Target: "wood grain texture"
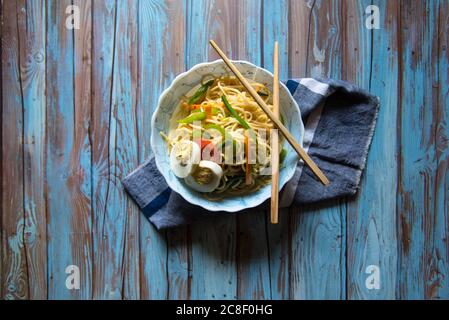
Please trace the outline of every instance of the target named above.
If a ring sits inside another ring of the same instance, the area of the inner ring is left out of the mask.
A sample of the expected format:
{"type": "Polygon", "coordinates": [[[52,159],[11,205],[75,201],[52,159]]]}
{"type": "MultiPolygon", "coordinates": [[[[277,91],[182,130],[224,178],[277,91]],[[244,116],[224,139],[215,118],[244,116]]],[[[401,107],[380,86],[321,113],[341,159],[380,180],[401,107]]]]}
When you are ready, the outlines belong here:
{"type": "MultiPolygon", "coordinates": [[[[48,267],[49,285],[48,298],[53,299],[86,299],[92,297],[91,270],[91,220],[90,203],[91,199],[90,176],[90,146],[88,130],[90,107],[74,95],[78,93],[85,97],[89,95],[85,90],[75,78],[75,63],[79,63],[82,58],[78,56],[84,52],[78,41],[76,46],[74,30],[66,27],[66,8],[72,3],[69,1],[47,1],[47,24],[52,27],[47,29],[47,122],[54,124],[47,128],[47,157],[46,170],[47,178],[48,224],[47,228],[48,236],[48,267]],[[80,290],[69,290],[66,286],[66,268],[71,265],[78,266],[80,273],[80,290]]],[[[80,17],[86,18],[86,10],[80,11],[80,17]]]]}
{"type": "MultiPolygon", "coordinates": [[[[139,17],[138,21],[139,47],[138,111],[140,120],[138,129],[139,137],[139,162],[144,161],[151,153],[149,142],[151,117],[157,105],[159,96],[177,74],[184,70],[184,41],[181,36],[185,33],[184,28],[185,22],[183,8],[183,2],[178,0],[171,1],[139,1],[139,17]]],[[[168,250],[165,232],[159,232],[145,219],[141,219],[140,227],[141,265],[141,298],[150,299],[164,299],[168,297],[169,292],[168,288],[167,259],[168,250]]],[[[173,263],[177,263],[176,259],[173,263]]]]}
{"type": "MultiPolygon", "coordinates": [[[[191,246],[190,229],[187,225],[173,230],[166,230],[167,248],[167,263],[166,267],[167,273],[166,277],[167,281],[167,299],[187,299],[191,297],[190,272],[190,260],[191,246]]],[[[167,67],[171,65],[174,69],[171,70],[167,68],[164,79],[167,81],[178,73],[184,71],[186,66],[183,64],[187,63],[187,43],[183,36],[187,34],[188,26],[186,1],[166,3],[171,8],[167,20],[171,30],[170,20],[177,30],[169,35],[167,46],[173,49],[167,58],[170,62],[167,63],[167,67]]]]}
{"type": "Polygon", "coordinates": [[[109,127],[112,107],[112,75],[115,57],[114,53],[116,17],[116,0],[102,1],[94,0],[92,4],[92,32],[93,36],[92,55],[92,107],[91,111],[92,169],[92,191],[94,199],[92,206],[94,259],[93,264],[93,299],[104,299],[111,298],[111,276],[103,271],[107,266],[104,260],[106,254],[105,248],[108,238],[104,228],[106,215],[108,209],[109,181],[111,171],[110,160],[114,152],[109,143],[110,131],[109,127]]]}
{"type": "Polygon", "coordinates": [[[167,230],[167,287],[168,285],[167,299],[173,300],[188,299],[190,298],[190,271],[191,273],[190,264],[190,227],[181,227],[174,230],[167,230]]]}
{"type": "Polygon", "coordinates": [[[167,299],[410,299],[449,299],[448,195],[449,23],[449,3],[445,0],[358,1],[304,0],[150,0],[3,0],[0,7],[1,61],[1,137],[0,294],[3,299],[167,299]],[[120,180],[150,155],[150,120],[160,94],[176,75],[198,63],[219,58],[207,42],[213,38],[230,58],[248,60],[272,71],[273,41],[279,41],[281,79],[309,76],[324,76],[348,80],[380,97],[381,108],[366,168],[357,197],[280,211],[280,225],[271,226],[266,211],[213,218],[203,223],[160,232],[147,222],[123,190],[120,180]],[[366,7],[372,4],[380,8],[380,30],[365,28],[366,7]],[[380,290],[368,290],[365,284],[369,264],[380,266],[380,290]],[[80,30],[66,29],[67,7],[73,4],[80,9],[80,30]],[[66,288],[68,265],[77,265],[81,273],[79,291],[66,288]]]}
{"type": "MultiPolygon", "coordinates": [[[[4,255],[3,240],[3,229],[2,224],[3,216],[3,120],[3,81],[2,83],[3,74],[0,70],[1,77],[0,78],[0,101],[2,102],[0,108],[0,113],[2,116],[0,119],[1,132],[0,137],[0,171],[2,174],[0,174],[0,197],[1,201],[0,208],[0,295],[3,299],[3,277],[4,259],[6,259],[6,252],[4,255]]],[[[0,62],[3,68],[3,55],[2,51],[3,47],[3,2],[4,1],[0,0],[0,56],[1,54],[0,62]]]]}
{"type": "MultiPolygon", "coordinates": [[[[346,274],[345,265],[345,223],[346,207],[344,203],[335,201],[317,206],[310,206],[292,210],[290,223],[291,227],[291,269],[290,292],[291,298],[298,299],[338,299],[345,298],[345,278],[346,274]]],[[[289,52],[291,73],[294,77],[303,76],[341,78],[342,49],[341,38],[342,26],[341,13],[341,2],[327,1],[302,2],[298,1],[291,1],[290,6],[292,13],[310,17],[306,29],[303,23],[289,29],[289,38],[292,42],[289,46],[295,50],[289,52]],[[306,53],[298,48],[307,47],[306,53]]],[[[290,17],[291,23],[294,18],[290,17]]]]}
{"type": "Polygon", "coordinates": [[[115,129],[115,143],[114,184],[118,188],[114,189],[120,196],[123,207],[124,229],[123,248],[117,248],[116,252],[123,256],[122,269],[122,299],[140,299],[139,227],[141,215],[136,205],[125,193],[120,181],[138,165],[140,142],[138,138],[139,118],[137,108],[137,86],[138,72],[137,67],[138,45],[137,32],[138,0],[124,2],[119,1],[117,7],[118,13],[117,17],[115,57],[117,62],[114,74],[112,97],[116,117],[112,117],[115,129]]]}
{"type": "Polygon", "coordinates": [[[45,145],[46,141],[45,132],[46,121],[45,114],[46,101],[45,92],[46,88],[45,65],[45,47],[46,25],[41,22],[46,20],[45,3],[41,0],[17,1],[17,19],[19,31],[20,66],[23,106],[23,128],[24,204],[24,246],[26,250],[30,299],[45,299],[47,295],[47,256],[46,213],[46,203],[44,195],[45,181],[45,145]]]}
{"type": "Polygon", "coordinates": [[[436,286],[431,287],[430,294],[432,298],[445,299],[449,299],[449,217],[448,195],[449,185],[449,171],[448,167],[449,163],[449,129],[448,125],[449,119],[449,48],[449,2],[445,1],[440,1],[439,5],[438,26],[438,57],[439,69],[438,69],[437,122],[435,142],[437,163],[435,209],[436,213],[435,234],[435,244],[436,265],[435,272],[432,276],[436,277],[436,286]]]}
{"type": "MultiPolygon", "coordinates": [[[[156,89],[152,108],[155,108],[157,99],[162,91],[166,88],[176,75],[185,70],[185,46],[186,12],[185,1],[177,0],[165,1],[165,16],[161,14],[154,18],[165,17],[159,22],[165,36],[162,44],[163,52],[153,43],[155,55],[160,61],[152,76],[158,78],[162,71],[162,77],[159,81],[159,85],[156,89]]],[[[166,274],[165,278],[167,289],[166,297],[170,299],[183,299],[188,298],[190,294],[189,277],[189,271],[190,235],[188,227],[183,227],[176,230],[167,230],[165,234],[166,238],[166,264],[165,268],[166,274]]],[[[155,39],[160,38],[158,34],[154,34],[155,39]]],[[[153,277],[153,274],[149,274],[148,277],[153,277]]],[[[154,61],[154,55],[150,57],[154,61]]]]}
{"type": "Polygon", "coordinates": [[[415,2],[403,1],[402,6],[407,9],[401,11],[401,46],[402,50],[401,99],[401,119],[399,128],[400,144],[400,174],[398,199],[399,231],[400,242],[399,251],[400,257],[399,261],[401,272],[399,280],[399,297],[405,299],[439,298],[442,293],[447,292],[445,284],[447,272],[447,245],[446,240],[447,228],[444,232],[440,224],[447,223],[447,210],[442,208],[438,198],[439,188],[444,188],[437,177],[438,170],[437,137],[445,137],[444,131],[437,130],[441,112],[441,106],[439,100],[439,59],[438,29],[439,1],[415,2]]]}
{"type": "Polygon", "coordinates": [[[71,246],[82,248],[82,253],[79,258],[84,260],[84,271],[81,275],[81,286],[85,286],[88,298],[92,298],[93,250],[92,217],[92,179],[91,175],[92,163],[92,142],[90,133],[91,113],[92,106],[91,101],[92,92],[91,81],[91,69],[92,59],[91,55],[92,31],[91,0],[73,0],[73,5],[78,7],[80,12],[80,29],[74,32],[74,63],[73,67],[74,71],[74,133],[73,150],[71,156],[71,172],[76,172],[70,180],[74,185],[70,191],[72,195],[75,206],[75,211],[72,217],[72,222],[75,232],[79,232],[83,239],[83,243],[82,247],[75,243],[71,246]]]}
{"type": "Polygon", "coordinates": [[[137,98],[137,38],[136,34],[137,26],[137,1],[124,2],[120,1],[116,4],[114,31],[113,37],[105,40],[113,40],[112,73],[108,127],[108,135],[106,180],[98,186],[105,189],[104,196],[104,210],[101,214],[101,230],[103,237],[98,245],[99,261],[95,263],[99,278],[98,298],[109,299],[134,299],[140,297],[139,265],[139,212],[134,204],[124,193],[120,180],[129,173],[138,165],[137,112],[136,108],[137,98]]]}
{"type": "Polygon", "coordinates": [[[288,23],[288,62],[289,70],[288,77],[293,78],[304,77],[307,73],[307,69],[309,46],[312,10],[316,4],[316,0],[310,1],[305,1],[289,0],[288,23]]]}
{"type": "Polygon", "coordinates": [[[3,1],[2,6],[2,87],[2,110],[2,223],[1,227],[2,255],[2,299],[22,299],[29,298],[28,264],[24,238],[25,224],[24,208],[23,153],[23,110],[22,87],[20,68],[20,59],[19,36],[17,18],[17,1],[3,1]]]}
{"type": "Polygon", "coordinates": [[[399,11],[399,6],[397,2],[374,1],[380,10],[381,25],[379,30],[366,28],[365,21],[369,15],[360,15],[373,1],[349,1],[344,3],[346,12],[344,78],[360,86],[380,98],[381,107],[365,171],[362,177],[360,192],[355,200],[348,203],[347,221],[347,294],[349,299],[396,299],[397,268],[396,198],[389,196],[396,193],[397,183],[397,170],[396,153],[397,147],[396,132],[398,96],[398,52],[397,48],[398,34],[397,16],[399,11]],[[366,273],[369,266],[378,266],[380,271],[380,290],[368,289],[365,282],[370,273],[366,273]]]}

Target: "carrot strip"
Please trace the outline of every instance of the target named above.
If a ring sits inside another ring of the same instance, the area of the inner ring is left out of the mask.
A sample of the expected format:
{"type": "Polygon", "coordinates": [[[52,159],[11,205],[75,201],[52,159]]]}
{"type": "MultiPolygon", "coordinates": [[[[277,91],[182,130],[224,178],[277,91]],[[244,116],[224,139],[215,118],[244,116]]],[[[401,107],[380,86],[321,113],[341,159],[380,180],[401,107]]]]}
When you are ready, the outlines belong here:
{"type": "Polygon", "coordinates": [[[217,108],[210,105],[204,105],[196,104],[191,106],[193,111],[194,109],[196,112],[201,111],[206,113],[206,118],[209,119],[214,115],[218,114],[218,112],[219,112],[217,108]]]}

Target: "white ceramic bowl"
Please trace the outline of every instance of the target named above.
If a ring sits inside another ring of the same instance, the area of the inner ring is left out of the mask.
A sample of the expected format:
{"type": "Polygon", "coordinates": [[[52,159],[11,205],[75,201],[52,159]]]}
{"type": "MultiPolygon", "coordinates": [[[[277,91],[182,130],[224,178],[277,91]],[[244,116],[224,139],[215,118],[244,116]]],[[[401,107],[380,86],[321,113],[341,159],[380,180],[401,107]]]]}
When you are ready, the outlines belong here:
{"type": "MultiPolygon", "coordinates": [[[[271,197],[271,184],[267,185],[255,192],[241,197],[231,197],[218,201],[207,200],[202,194],[191,189],[180,179],[173,174],[170,169],[168,148],[166,143],[160,135],[160,131],[167,133],[171,116],[178,105],[181,97],[190,91],[199,84],[203,76],[211,74],[215,76],[225,75],[231,73],[222,60],[198,64],[189,70],[177,76],[172,83],[160,96],[157,108],[152,118],[151,129],[151,144],[157,167],[172,190],[178,193],[187,201],[211,211],[222,211],[233,212],[257,206],[271,197]]],[[[287,88],[283,83],[280,87],[280,107],[286,126],[298,142],[302,145],[304,130],[299,108],[287,88]]],[[[245,61],[232,61],[245,77],[265,84],[272,91],[273,73],[245,61]]],[[[280,189],[292,178],[296,168],[298,160],[297,154],[286,140],[283,145],[288,151],[281,170],[279,179],[280,189]]]]}

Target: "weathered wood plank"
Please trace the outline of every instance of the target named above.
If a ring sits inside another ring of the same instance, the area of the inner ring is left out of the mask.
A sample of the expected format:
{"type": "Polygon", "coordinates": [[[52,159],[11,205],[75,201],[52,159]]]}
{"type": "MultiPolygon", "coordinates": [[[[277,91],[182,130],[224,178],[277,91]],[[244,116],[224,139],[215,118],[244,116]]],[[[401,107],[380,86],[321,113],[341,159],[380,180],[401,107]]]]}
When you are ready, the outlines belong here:
{"type": "MultiPolygon", "coordinates": [[[[162,50],[156,50],[164,47],[164,26],[167,22],[167,14],[164,3],[158,2],[139,1],[138,14],[138,57],[137,108],[138,115],[137,119],[139,148],[139,164],[151,154],[149,139],[151,117],[156,105],[159,92],[158,88],[161,78],[159,73],[162,65],[162,50]]],[[[167,295],[167,282],[166,267],[167,249],[164,234],[158,232],[150,225],[146,219],[140,219],[140,265],[141,298],[148,299],[165,299],[167,295]]]]}
{"type": "MultiPolygon", "coordinates": [[[[191,226],[191,248],[190,273],[191,277],[189,286],[191,291],[190,298],[195,299],[235,299],[237,292],[236,254],[236,221],[234,216],[229,217],[213,218],[204,223],[191,226]]],[[[237,13],[235,4],[230,1],[204,1],[190,0],[187,5],[186,56],[187,69],[198,63],[217,59],[217,55],[208,43],[209,39],[214,39],[230,57],[237,58],[237,26],[236,19],[237,13]]]]}
{"type": "Polygon", "coordinates": [[[120,192],[122,197],[125,221],[124,245],[121,250],[124,251],[123,259],[123,278],[122,299],[138,299],[140,295],[140,257],[139,252],[140,232],[139,228],[141,214],[134,202],[126,195],[120,181],[138,165],[140,143],[138,134],[139,118],[137,110],[138,49],[137,25],[138,13],[138,0],[123,2],[119,1],[118,9],[120,14],[117,22],[116,49],[117,66],[114,80],[113,95],[113,103],[117,109],[115,146],[116,154],[114,168],[117,179],[115,183],[120,186],[120,192]],[[123,21],[121,18],[123,11],[123,21]]]}
{"type": "Polygon", "coordinates": [[[24,157],[23,161],[24,169],[24,208],[25,212],[24,235],[24,243],[26,251],[29,280],[29,299],[45,299],[47,295],[47,259],[46,236],[46,202],[44,197],[45,175],[45,127],[46,123],[45,112],[46,101],[45,92],[46,88],[45,67],[45,40],[46,28],[45,24],[46,18],[44,0],[22,0],[17,2],[17,8],[20,48],[20,70],[23,100],[23,137],[24,157]]]}
{"type": "Polygon", "coordinates": [[[396,134],[398,95],[398,58],[397,37],[398,29],[397,19],[399,4],[395,1],[346,1],[345,20],[346,24],[344,65],[345,79],[353,82],[380,98],[381,107],[365,171],[362,177],[360,190],[355,201],[349,202],[347,216],[347,294],[349,299],[396,299],[397,272],[396,199],[393,195],[397,192],[397,164],[396,157],[397,145],[396,134]],[[380,30],[366,28],[365,21],[368,17],[364,11],[372,3],[379,7],[380,21],[380,30]],[[365,283],[368,276],[366,270],[371,264],[380,268],[380,289],[368,289],[365,283]]]}
{"type": "Polygon", "coordinates": [[[428,290],[429,294],[432,298],[445,299],[449,299],[449,228],[449,201],[448,197],[449,183],[449,147],[448,149],[449,129],[448,125],[449,119],[449,23],[449,1],[440,1],[438,21],[438,56],[439,68],[438,72],[437,121],[436,136],[435,138],[437,163],[436,182],[435,210],[436,214],[435,220],[435,252],[434,257],[435,264],[433,276],[436,278],[428,290]]]}
{"type": "Polygon", "coordinates": [[[116,0],[101,1],[95,0],[92,3],[93,44],[92,49],[92,114],[91,129],[92,151],[92,184],[94,200],[92,204],[94,245],[93,294],[94,299],[117,297],[111,289],[111,279],[109,274],[104,274],[104,270],[107,266],[102,267],[104,245],[107,238],[103,228],[108,203],[109,177],[111,171],[110,164],[110,158],[115,152],[110,149],[109,140],[110,131],[109,127],[112,104],[111,96],[112,88],[112,73],[114,62],[116,0]]]}
{"type": "MultiPolygon", "coordinates": [[[[156,108],[159,96],[178,73],[184,71],[184,48],[185,20],[183,8],[184,3],[180,0],[169,0],[165,1],[139,1],[139,61],[138,102],[139,121],[140,163],[151,154],[150,143],[150,130],[151,116],[156,108]]],[[[141,269],[141,298],[150,299],[165,299],[168,295],[168,276],[171,284],[175,284],[174,275],[167,275],[167,245],[165,232],[159,232],[145,219],[141,219],[140,231],[141,269]]],[[[170,264],[182,264],[183,260],[179,261],[173,260],[177,255],[171,255],[170,264]]],[[[177,290],[173,287],[172,293],[175,298],[177,290]]],[[[187,273],[187,267],[184,271],[187,273]]]]}
{"type": "Polygon", "coordinates": [[[181,227],[174,230],[169,230],[166,232],[167,238],[168,253],[167,254],[167,281],[168,291],[167,298],[171,300],[188,299],[190,298],[190,292],[189,275],[190,271],[189,267],[190,253],[190,229],[187,227],[181,227]]]}
{"type": "Polygon", "coordinates": [[[265,1],[262,7],[257,0],[242,4],[232,1],[139,1],[93,0],[91,21],[90,1],[73,0],[81,9],[81,29],[76,31],[65,29],[66,8],[72,1],[19,0],[2,2],[2,77],[1,254],[0,283],[3,298],[103,298],[234,298],[238,297],[307,298],[449,298],[448,208],[447,204],[448,176],[447,112],[448,106],[448,1],[372,1],[381,8],[381,30],[371,32],[364,27],[364,9],[371,1],[265,1]],[[247,59],[271,69],[272,42],[277,38],[289,59],[281,58],[281,71],[288,68],[289,76],[321,75],[348,78],[382,98],[381,111],[360,193],[355,202],[319,206],[292,210],[290,217],[281,213],[281,225],[273,227],[258,215],[234,218],[226,217],[202,224],[167,232],[168,242],[144,220],[122,190],[119,180],[150,154],[149,119],[161,90],[182,70],[204,60],[217,58],[208,45],[209,36],[216,39],[233,58],[247,59]],[[365,286],[365,267],[378,263],[381,273],[381,289],[368,291],[365,286]],[[76,264],[81,270],[81,289],[70,291],[65,286],[65,266],[76,264]],[[345,289],[345,246],[347,240],[347,295],[345,289]],[[44,246],[48,221],[48,257],[44,246]],[[263,33],[256,23],[263,14],[263,33]],[[269,253],[267,257],[265,226],[268,231],[269,253]],[[400,95],[395,94],[396,82],[400,82],[400,95]],[[284,34],[288,17],[289,33],[284,34]],[[399,151],[399,163],[394,155],[399,151]]]}
{"type": "Polygon", "coordinates": [[[311,21],[311,10],[315,5],[316,1],[306,1],[289,0],[288,33],[288,51],[289,73],[289,77],[292,78],[304,77],[307,73],[307,61],[309,53],[309,44],[311,21]]]}
{"type": "Polygon", "coordinates": [[[92,30],[91,0],[73,0],[72,4],[79,8],[80,12],[80,29],[74,32],[74,105],[75,109],[74,128],[74,136],[73,149],[71,159],[78,159],[79,163],[74,164],[72,160],[72,165],[80,174],[74,175],[73,182],[77,186],[71,190],[75,208],[75,216],[72,218],[74,230],[81,230],[84,237],[84,244],[79,243],[71,244],[78,247],[77,249],[82,251],[85,265],[84,270],[85,277],[82,283],[89,287],[89,294],[88,298],[92,298],[93,250],[92,219],[92,179],[91,175],[92,163],[91,164],[92,149],[90,132],[91,112],[92,107],[91,100],[91,66],[92,62],[91,58],[92,30]]]}
{"type": "MultiPolygon", "coordinates": [[[[191,297],[190,288],[190,282],[189,278],[190,274],[189,264],[190,256],[190,228],[185,226],[171,230],[166,230],[167,252],[167,299],[187,299],[191,297]]],[[[165,63],[163,75],[166,87],[173,78],[180,72],[185,70],[185,62],[186,58],[185,47],[187,46],[186,37],[187,12],[186,1],[171,1],[166,3],[170,10],[168,20],[169,26],[176,26],[176,31],[169,35],[170,43],[169,47],[173,49],[169,53],[168,59],[172,62],[165,63]],[[173,68],[171,71],[168,66],[173,68]]],[[[164,54],[165,58],[168,55],[164,54]]]]}
{"type": "MultiPolygon", "coordinates": [[[[250,214],[237,214],[238,233],[237,272],[238,282],[237,286],[238,290],[237,295],[239,299],[271,299],[270,272],[268,242],[266,225],[268,212],[265,210],[259,210],[250,214]]],[[[262,2],[259,0],[253,0],[242,3],[238,2],[232,3],[235,8],[236,14],[234,19],[237,26],[237,50],[236,54],[237,58],[249,61],[257,65],[262,65],[263,50],[262,43],[261,30],[263,16],[262,7],[262,2]]]]}
{"type": "MultiPolygon", "coordinates": [[[[279,46],[279,75],[282,82],[288,79],[289,66],[288,53],[289,42],[288,41],[288,28],[289,6],[289,0],[275,1],[263,0],[263,41],[262,45],[263,49],[263,67],[271,71],[273,70],[273,62],[274,42],[278,40],[279,46]]],[[[289,227],[290,223],[289,208],[279,210],[279,225],[272,225],[267,218],[267,232],[269,248],[270,268],[271,299],[289,299],[289,227]]]]}
{"type": "MultiPolygon", "coordinates": [[[[0,239],[0,297],[4,298],[3,293],[3,263],[4,259],[3,240],[3,229],[2,225],[3,217],[3,176],[1,173],[0,178],[0,198],[2,202],[0,205],[0,232],[1,230],[0,239]]],[[[2,102],[0,108],[0,112],[2,115],[0,118],[0,125],[1,129],[0,140],[0,172],[4,173],[3,172],[3,119],[3,87],[2,82],[3,74],[0,70],[0,101],[2,102]]],[[[0,0],[0,54],[2,58],[3,56],[2,52],[3,44],[3,0],[0,0]]],[[[0,57],[2,65],[3,67],[3,61],[0,57]]]]}
{"type": "Polygon", "coordinates": [[[138,298],[140,293],[139,268],[139,222],[140,214],[136,206],[124,193],[120,180],[138,165],[137,112],[136,108],[137,92],[137,1],[118,1],[116,5],[116,19],[115,23],[113,40],[112,87],[109,113],[108,154],[106,179],[102,181],[105,185],[95,185],[100,188],[106,188],[104,202],[103,221],[101,225],[101,230],[103,237],[98,249],[100,255],[98,263],[95,263],[97,275],[102,279],[97,281],[102,285],[101,290],[97,290],[98,298],[113,299],[121,298],[126,299],[133,299],[138,298]]]}
{"type": "Polygon", "coordinates": [[[398,297],[404,299],[437,298],[447,266],[444,256],[447,252],[440,251],[444,246],[444,234],[439,234],[440,228],[435,225],[441,223],[445,213],[442,207],[437,208],[436,196],[438,187],[436,175],[437,171],[436,138],[439,112],[438,91],[438,72],[439,68],[438,53],[438,19],[439,1],[403,1],[401,11],[401,44],[402,51],[401,95],[400,103],[401,117],[398,130],[400,141],[398,204],[399,234],[400,241],[399,252],[400,256],[399,263],[400,272],[398,297]]]}
{"type": "Polygon", "coordinates": [[[16,1],[3,1],[2,6],[2,94],[2,200],[2,223],[1,228],[2,256],[2,273],[1,294],[3,299],[24,299],[29,298],[29,291],[27,258],[24,240],[25,223],[24,219],[23,164],[23,115],[22,86],[20,74],[20,61],[17,16],[16,12],[17,8],[16,1]]]}
{"type": "Polygon", "coordinates": [[[289,55],[288,57],[289,49],[289,37],[288,33],[289,23],[289,4],[288,0],[275,1],[263,0],[262,8],[263,12],[262,21],[263,30],[262,31],[263,37],[261,45],[263,48],[262,59],[264,68],[273,71],[273,62],[274,42],[278,40],[279,48],[279,75],[281,80],[284,81],[288,79],[289,55]]]}
{"type": "MultiPolygon", "coordinates": [[[[71,5],[71,1],[47,1],[47,25],[53,26],[47,30],[47,116],[47,162],[46,166],[48,198],[48,267],[49,283],[48,298],[53,299],[86,299],[92,297],[91,272],[91,220],[90,201],[91,197],[90,160],[90,147],[88,129],[90,113],[90,106],[74,95],[79,93],[84,97],[88,96],[88,90],[76,83],[75,74],[76,63],[80,63],[79,51],[74,51],[79,45],[79,41],[75,47],[74,30],[66,27],[66,7],[71,5]],[[71,290],[66,287],[66,268],[71,265],[78,266],[80,273],[80,290],[71,290]]],[[[87,21],[88,12],[79,10],[83,22],[87,21]]],[[[84,55],[86,50],[80,49],[84,55]]],[[[81,65],[80,69],[85,71],[81,65]]],[[[78,32],[83,32],[81,28],[78,32]]]]}
{"type": "MultiPolygon", "coordinates": [[[[293,208],[291,215],[291,294],[291,298],[298,299],[338,299],[346,297],[345,286],[345,222],[346,208],[345,204],[338,201],[333,201],[329,203],[298,209],[293,208]]],[[[341,2],[327,1],[302,2],[296,1],[290,1],[291,10],[289,36],[291,49],[289,53],[291,75],[295,77],[302,76],[323,76],[335,78],[341,78],[342,47],[341,40],[342,27],[341,14],[341,2]],[[305,27],[304,23],[298,24],[294,22],[305,16],[311,17],[305,27]]]]}

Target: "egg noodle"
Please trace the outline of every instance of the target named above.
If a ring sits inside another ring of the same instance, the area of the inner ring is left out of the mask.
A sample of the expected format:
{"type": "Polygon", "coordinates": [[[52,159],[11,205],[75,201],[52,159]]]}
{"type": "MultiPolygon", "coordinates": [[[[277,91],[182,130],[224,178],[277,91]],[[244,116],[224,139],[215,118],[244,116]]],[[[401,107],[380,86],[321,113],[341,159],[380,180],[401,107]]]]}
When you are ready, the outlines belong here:
{"type": "MultiPolygon", "coordinates": [[[[237,79],[231,76],[224,76],[216,78],[207,76],[202,79],[200,89],[193,95],[189,97],[183,97],[177,111],[173,115],[176,127],[170,129],[168,136],[161,132],[161,134],[167,142],[170,151],[174,145],[184,140],[196,141],[201,146],[202,158],[208,157],[213,161],[219,163],[223,170],[223,174],[219,186],[210,193],[204,195],[210,199],[215,200],[230,196],[243,195],[256,191],[271,181],[271,149],[270,134],[274,127],[273,123],[237,79]]],[[[249,82],[272,110],[272,94],[264,84],[252,81],[249,82]]],[[[282,138],[278,150],[282,150],[282,138]]]]}

